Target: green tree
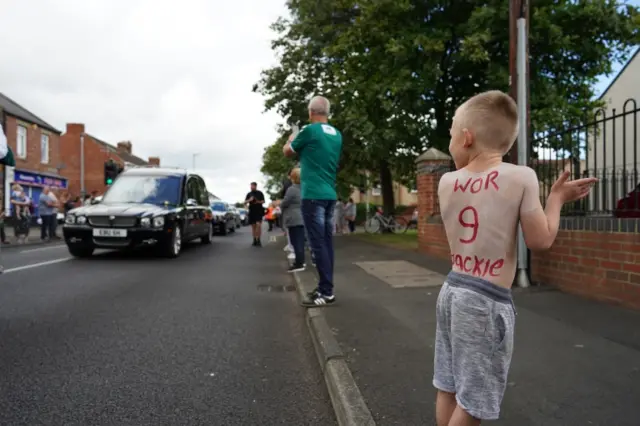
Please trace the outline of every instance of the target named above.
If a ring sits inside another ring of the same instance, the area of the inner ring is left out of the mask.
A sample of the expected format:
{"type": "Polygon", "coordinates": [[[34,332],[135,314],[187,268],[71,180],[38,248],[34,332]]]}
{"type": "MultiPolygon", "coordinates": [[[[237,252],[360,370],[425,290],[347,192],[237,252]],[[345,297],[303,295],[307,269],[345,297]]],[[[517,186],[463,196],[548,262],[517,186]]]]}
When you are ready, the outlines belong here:
{"type": "Polygon", "coordinates": [[[265,148],[263,155],[263,164],[260,171],[266,176],[265,190],[271,195],[276,195],[282,188],[282,184],[287,177],[289,172],[296,163],[295,159],[288,158],[283,155],[282,149],[288,137],[281,128],[279,131],[281,133],[277,140],[271,145],[265,148]]]}
{"type": "MultiPolygon", "coordinates": [[[[455,2],[402,0],[327,0],[321,3],[309,0],[295,0],[288,3],[291,20],[280,19],[273,28],[280,34],[273,47],[279,52],[280,65],[263,73],[261,81],[253,88],[266,96],[266,109],[276,108],[291,124],[304,120],[305,104],[314,93],[328,94],[336,107],[332,121],[340,125],[345,134],[345,151],[356,153],[346,160],[348,169],[359,171],[366,169],[379,173],[386,212],[393,209],[392,177],[405,182],[413,180],[413,158],[429,146],[445,149],[448,145],[450,124],[457,106],[470,96],[489,89],[509,90],[509,43],[508,2],[501,0],[455,2]]],[[[637,7],[615,0],[538,0],[531,5],[530,49],[531,61],[531,120],[533,132],[565,129],[569,123],[579,122],[600,103],[594,99],[593,86],[599,76],[611,73],[611,64],[626,59],[632,46],[638,45],[640,23],[637,7]]],[[[553,137],[551,149],[568,141],[553,137]]]]}

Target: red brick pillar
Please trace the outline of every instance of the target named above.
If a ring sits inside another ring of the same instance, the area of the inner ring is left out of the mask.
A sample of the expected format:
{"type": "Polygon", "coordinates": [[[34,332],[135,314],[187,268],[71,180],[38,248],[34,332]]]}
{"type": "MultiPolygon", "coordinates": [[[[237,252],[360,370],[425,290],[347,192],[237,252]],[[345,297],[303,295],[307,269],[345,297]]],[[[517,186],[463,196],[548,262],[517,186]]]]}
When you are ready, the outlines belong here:
{"type": "Polygon", "coordinates": [[[441,220],[437,191],[440,178],[443,174],[451,170],[451,157],[435,148],[430,148],[416,159],[417,171],[418,211],[418,235],[419,249],[428,254],[443,258],[449,259],[449,247],[441,220]]]}

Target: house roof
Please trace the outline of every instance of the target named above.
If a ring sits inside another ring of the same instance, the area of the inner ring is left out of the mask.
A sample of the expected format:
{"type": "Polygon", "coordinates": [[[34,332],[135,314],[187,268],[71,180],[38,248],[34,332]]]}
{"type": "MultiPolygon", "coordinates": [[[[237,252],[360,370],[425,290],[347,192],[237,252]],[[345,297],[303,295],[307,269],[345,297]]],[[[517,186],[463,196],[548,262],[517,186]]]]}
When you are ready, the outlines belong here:
{"type": "Polygon", "coordinates": [[[143,159],[132,154],[126,153],[128,152],[119,151],[116,146],[114,146],[92,135],[88,134],[89,138],[90,137],[98,143],[104,146],[108,150],[119,157],[125,162],[130,163],[137,166],[144,166],[149,165],[148,161],[143,160],[143,159]]]}
{"type": "Polygon", "coordinates": [[[42,128],[49,130],[58,134],[61,134],[62,132],[17,103],[2,93],[0,93],[0,107],[8,114],[23,120],[37,125],[42,128]]]}
{"type": "Polygon", "coordinates": [[[609,90],[615,83],[618,79],[625,71],[626,69],[640,53],[640,47],[638,47],[635,52],[617,74],[598,98],[598,100],[601,100],[606,95],[609,90]]]}

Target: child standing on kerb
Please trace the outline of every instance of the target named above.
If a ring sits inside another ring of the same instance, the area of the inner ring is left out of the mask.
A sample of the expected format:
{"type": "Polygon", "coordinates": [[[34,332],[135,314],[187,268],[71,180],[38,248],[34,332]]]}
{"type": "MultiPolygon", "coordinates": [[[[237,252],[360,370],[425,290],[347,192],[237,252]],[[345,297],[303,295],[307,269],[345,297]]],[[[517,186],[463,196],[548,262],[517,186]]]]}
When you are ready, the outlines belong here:
{"type": "Polygon", "coordinates": [[[490,91],[472,97],[457,109],[450,131],[451,139],[449,148],[457,170],[446,174],[440,180],[438,191],[442,217],[451,253],[452,269],[439,293],[436,310],[437,321],[433,384],[437,388],[436,415],[437,426],[477,426],[483,420],[498,420],[514,344],[515,308],[512,301],[511,288],[516,273],[517,227],[520,222],[527,247],[532,250],[546,250],[553,244],[558,231],[562,204],[586,198],[596,179],[591,178],[568,181],[569,173],[563,172],[552,187],[544,210],[539,197],[540,190],[536,173],[531,168],[501,162],[512,146],[518,133],[517,105],[509,96],[499,91],[490,91]]]}

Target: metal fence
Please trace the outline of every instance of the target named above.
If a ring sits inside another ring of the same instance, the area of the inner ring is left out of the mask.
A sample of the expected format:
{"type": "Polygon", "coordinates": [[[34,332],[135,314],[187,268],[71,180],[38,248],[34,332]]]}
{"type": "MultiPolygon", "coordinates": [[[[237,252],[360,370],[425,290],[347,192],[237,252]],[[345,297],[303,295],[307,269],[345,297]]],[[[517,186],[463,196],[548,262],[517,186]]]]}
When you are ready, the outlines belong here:
{"type": "Polygon", "coordinates": [[[562,215],[569,216],[612,217],[625,218],[640,217],[640,153],[638,133],[638,117],[640,110],[635,99],[628,99],[623,104],[622,110],[601,108],[597,110],[582,123],[574,126],[567,125],[565,129],[538,133],[532,143],[532,148],[530,166],[536,170],[540,181],[540,195],[544,204],[557,177],[564,171],[569,171],[572,178],[589,177],[597,177],[598,181],[590,195],[586,199],[564,207],[562,215]]]}

